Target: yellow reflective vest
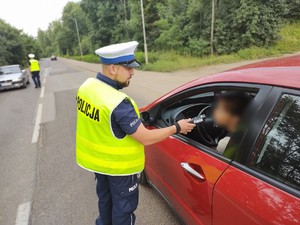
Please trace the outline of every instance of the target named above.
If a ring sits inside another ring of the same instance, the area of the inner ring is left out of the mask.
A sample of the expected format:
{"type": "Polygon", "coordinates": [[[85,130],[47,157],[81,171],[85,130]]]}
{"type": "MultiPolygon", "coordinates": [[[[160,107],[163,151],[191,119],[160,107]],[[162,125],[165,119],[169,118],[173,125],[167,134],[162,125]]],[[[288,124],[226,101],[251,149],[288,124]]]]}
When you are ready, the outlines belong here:
{"type": "Polygon", "coordinates": [[[37,60],[33,59],[31,59],[30,61],[29,59],[30,65],[30,70],[31,72],[40,71],[39,62],[37,60]]]}
{"type": "Polygon", "coordinates": [[[136,113],[140,117],[137,105],[134,101],[125,94],[119,91],[95,78],[89,78],[81,85],[77,93],[77,117],[76,140],[76,160],[78,165],[92,172],[114,176],[132,175],[141,172],[144,168],[145,157],[144,156],[144,146],[128,135],[121,139],[114,136],[111,125],[111,115],[114,109],[126,98],[130,100],[135,109],[136,113]]]}

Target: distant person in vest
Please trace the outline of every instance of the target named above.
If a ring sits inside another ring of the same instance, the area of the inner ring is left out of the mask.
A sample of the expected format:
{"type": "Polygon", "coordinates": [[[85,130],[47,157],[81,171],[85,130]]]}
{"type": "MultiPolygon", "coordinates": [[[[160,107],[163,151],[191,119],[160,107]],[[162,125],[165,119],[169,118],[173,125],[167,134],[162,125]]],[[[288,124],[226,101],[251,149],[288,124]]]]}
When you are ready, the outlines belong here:
{"type": "Polygon", "coordinates": [[[30,70],[34,84],[35,84],[35,88],[41,87],[40,76],[40,68],[39,63],[35,58],[34,60],[35,56],[34,54],[30,54],[28,55],[30,59],[29,61],[30,65],[30,70]]]}
{"type": "MultiPolygon", "coordinates": [[[[96,225],[134,225],[136,218],[133,212],[137,209],[138,201],[138,179],[137,175],[144,169],[144,145],[150,145],[159,142],[176,133],[181,133],[185,134],[191,131],[196,125],[190,123],[190,119],[180,121],[172,126],[160,129],[152,130],[147,130],[141,122],[138,108],[134,100],[121,91],[122,88],[128,87],[134,74],[134,68],[138,68],[141,65],[134,59],[134,53],[138,44],[136,41],[126,43],[112,45],[98,49],[96,52],[100,57],[102,65],[102,72],[97,74],[97,78],[88,78],[80,87],[77,94],[77,118],[76,141],[76,160],[79,166],[87,170],[95,173],[97,182],[96,189],[98,197],[98,206],[100,215],[96,220],[96,225]]],[[[141,91],[140,96],[144,96],[141,91]]]]}

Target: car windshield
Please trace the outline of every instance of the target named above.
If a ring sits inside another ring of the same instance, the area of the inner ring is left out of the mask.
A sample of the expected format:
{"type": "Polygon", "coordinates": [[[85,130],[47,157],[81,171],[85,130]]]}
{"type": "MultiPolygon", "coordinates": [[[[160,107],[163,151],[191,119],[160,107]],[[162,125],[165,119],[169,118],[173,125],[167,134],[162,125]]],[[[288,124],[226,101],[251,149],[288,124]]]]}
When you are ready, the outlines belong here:
{"type": "Polygon", "coordinates": [[[10,66],[8,67],[0,67],[0,75],[12,74],[17,73],[21,73],[21,71],[19,67],[20,66],[10,66]]]}

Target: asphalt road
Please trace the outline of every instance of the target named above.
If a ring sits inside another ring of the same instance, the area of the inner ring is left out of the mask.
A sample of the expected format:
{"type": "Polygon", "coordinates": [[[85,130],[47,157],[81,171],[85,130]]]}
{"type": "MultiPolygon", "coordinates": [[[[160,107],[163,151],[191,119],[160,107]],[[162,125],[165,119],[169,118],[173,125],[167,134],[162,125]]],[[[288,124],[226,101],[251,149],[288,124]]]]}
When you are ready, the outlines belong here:
{"type": "MultiPolygon", "coordinates": [[[[0,160],[0,225],[83,225],[93,224],[98,214],[94,175],[78,167],[75,162],[75,139],[76,105],[75,101],[76,91],[80,84],[89,77],[94,77],[100,69],[100,64],[91,64],[69,60],[61,59],[52,62],[48,59],[43,59],[41,63],[41,79],[43,87],[35,90],[33,83],[25,89],[20,89],[0,92],[0,160]]],[[[137,71],[132,80],[130,87],[124,90],[128,94],[141,106],[147,104],[176,87],[195,78],[245,64],[219,65],[192,71],[182,71],[175,73],[158,73],[137,71]]],[[[137,225],[177,225],[179,222],[158,194],[148,187],[140,187],[140,196],[139,207],[136,213],[137,217],[137,225]]]]}
{"type": "MultiPolygon", "coordinates": [[[[74,66],[74,62],[68,62],[60,60],[53,62],[46,60],[41,61],[43,88],[35,89],[33,84],[29,85],[26,89],[22,89],[0,92],[0,102],[1,106],[0,117],[0,142],[1,146],[0,155],[1,159],[0,170],[0,225],[7,225],[13,224],[25,225],[29,215],[29,224],[34,225],[71,225],[93,224],[98,214],[97,209],[97,198],[95,192],[95,182],[93,174],[78,167],[75,162],[75,137],[76,107],[75,102],[76,90],[82,82],[90,76],[95,76],[96,73],[74,66]],[[31,143],[37,138],[37,143],[31,143]],[[39,129],[39,117],[41,124],[39,129]]],[[[180,224],[158,194],[148,187],[140,187],[140,197],[139,208],[136,213],[138,225],[180,224]]],[[[144,98],[140,93],[143,88],[138,86],[137,90],[133,88],[128,89],[134,99],[135,95],[140,105],[144,104],[162,94],[160,92],[144,98]]]]}

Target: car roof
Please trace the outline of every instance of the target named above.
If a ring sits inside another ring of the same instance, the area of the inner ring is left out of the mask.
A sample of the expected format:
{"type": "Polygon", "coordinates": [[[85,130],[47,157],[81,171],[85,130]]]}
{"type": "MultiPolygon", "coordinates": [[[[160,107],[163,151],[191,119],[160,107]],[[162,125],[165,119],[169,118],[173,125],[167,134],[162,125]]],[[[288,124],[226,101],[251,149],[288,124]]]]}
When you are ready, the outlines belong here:
{"type": "Polygon", "coordinates": [[[290,56],[275,58],[276,59],[262,60],[262,61],[246,65],[232,69],[230,70],[237,70],[253,68],[257,68],[276,67],[295,67],[300,66],[300,55],[299,54],[290,56]]]}
{"type": "Polygon", "coordinates": [[[196,85],[205,83],[220,82],[233,82],[252,83],[263,84],[275,86],[280,86],[292,88],[300,88],[300,66],[295,67],[269,67],[253,68],[236,70],[223,72],[218,74],[200,79],[194,81],[196,85]]]}

